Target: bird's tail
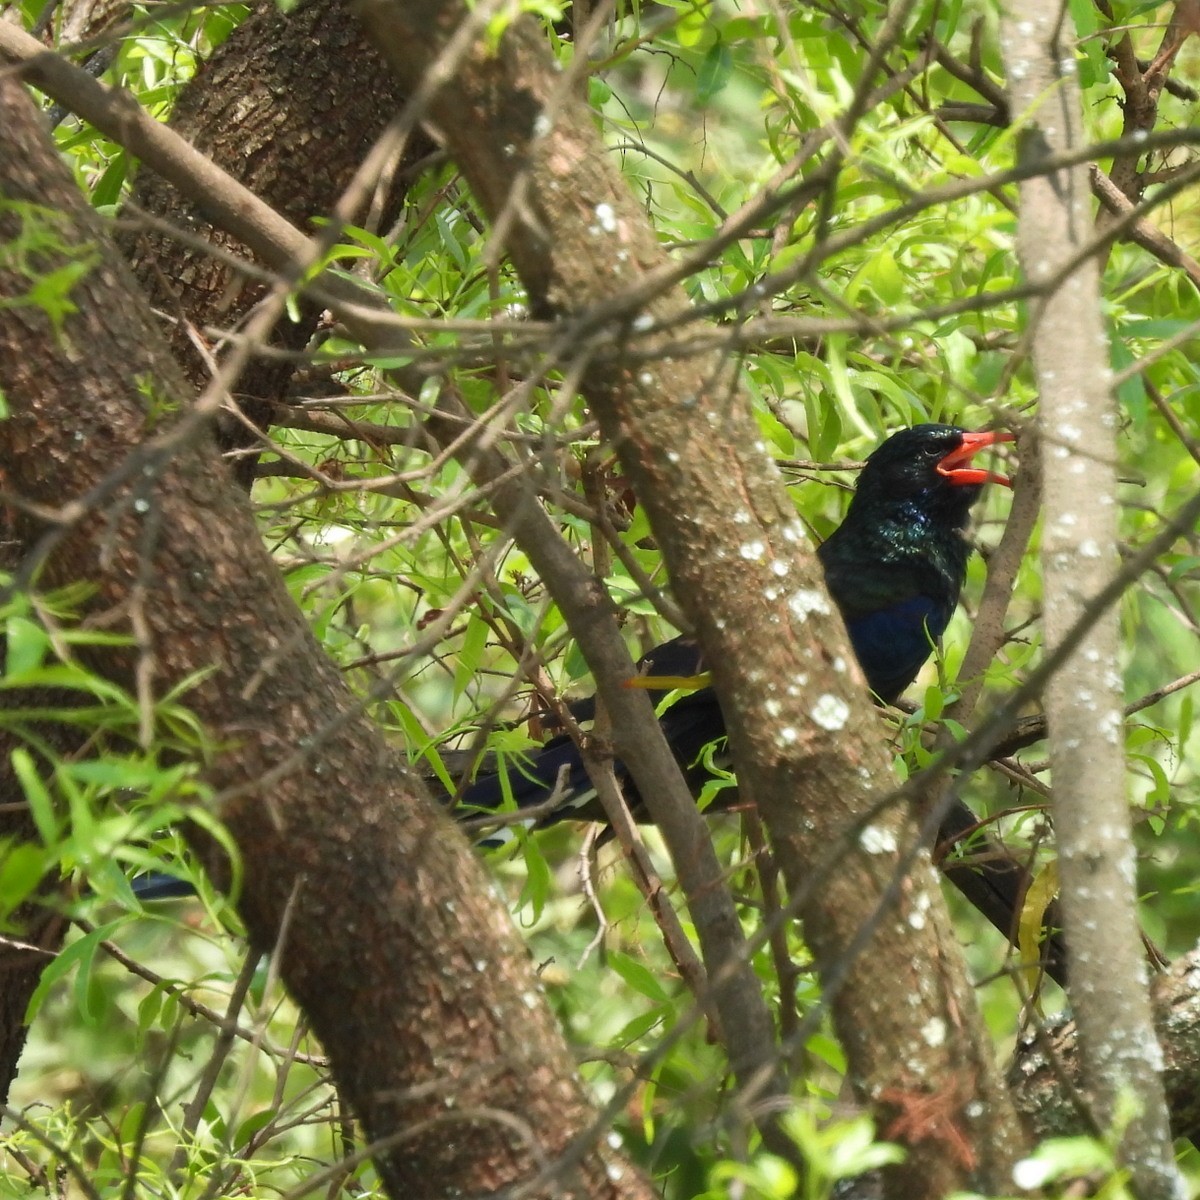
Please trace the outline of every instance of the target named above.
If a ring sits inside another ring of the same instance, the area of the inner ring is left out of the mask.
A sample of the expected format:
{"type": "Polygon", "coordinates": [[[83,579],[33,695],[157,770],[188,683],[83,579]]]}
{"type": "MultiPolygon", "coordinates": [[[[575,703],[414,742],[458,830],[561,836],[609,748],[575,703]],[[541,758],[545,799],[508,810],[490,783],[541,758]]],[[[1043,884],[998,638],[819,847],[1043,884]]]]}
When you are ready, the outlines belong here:
{"type": "MultiPolygon", "coordinates": [[[[979,853],[972,853],[970,859],[957,860],[949,855],[955,846],[971,837],[973,849],[979,838],[979,819],[963,802],[957,798],[941,822],[937,855],[942,872],[967,900],[1014,945],[1018,944],[1019,922],[1033,877],[1026,866],[998,841],[988,838],[979,853]]],[[[1066,947],[1060,926],[1057,904],[1050,904],[1044,914],[1040,965],[1054,981],[1065,987],[1068,963],[1066,947]]]]}
{"type": "Polygon", "coordinates": [[[508,756],[502,765],[494,762],[463,789],[453,813],[456,819],[466,822],[493,814],[503,821],[506,810],[519,819],[490,829],[478,844],[488,847],[500,846],[511,840],[513,823],[532,829],[567,819],[602,819],[596,806],[596,794],[578,748],[570,737],[563,735],[553,739],[529,754],[508,756]]]}
{"type": "Polygon", "coordinates": [[[189,897],[196,894],[195,886],[188,881],[163,872],[151,872],[132,878],[129,882],[134,895],[142,902],[152,902],[189,897]]]}

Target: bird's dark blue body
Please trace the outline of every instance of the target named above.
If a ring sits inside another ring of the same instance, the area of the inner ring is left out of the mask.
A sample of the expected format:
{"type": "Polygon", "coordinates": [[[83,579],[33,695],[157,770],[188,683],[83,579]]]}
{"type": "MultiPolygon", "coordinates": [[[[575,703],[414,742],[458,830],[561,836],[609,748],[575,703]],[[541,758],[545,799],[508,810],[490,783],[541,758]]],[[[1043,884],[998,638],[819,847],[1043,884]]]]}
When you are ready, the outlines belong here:
{"type": "Polygon", "coordinates": [[[966,537],[970,509],[980,493],[979,483],[957,483],[936,469],[965,434],[955,427],[924,425],[893,436],[868,460],[845,520],[818,550],[828,588],[842,615],[854,649],[872,690],[887,702],[893,701],[913,680],[950,621],[965,579],[970,547],[966,537]]]}
{"type": "MultiPolygon", "coordinates": [[[[577,745],[568,735],[554,738],[508,770],[504,785],[497,774],[483,774],[464,790],[461,801],[468,816],[501,808],[509,797],[519,809],[542,804],[556,790],[563,800],[543,822],[603,817],[577,745]]],[[[663,731],[693,790],[697,792],[709,775],[699,760],[705,747],[725,737],[725,722],[713,689],[707,687],[685,693],[659,717],[663,731]]],[[[693,641],[680,637],[655,647],[638,664],[646,676],[693,676],[705,670],[699,648],[693,641]]],[[[569,705],[575,721],[586,722],[594,716],[595,701],[589,698],[569,705]]],[[[632,804],[637,807],[638,795],[619,761],[614,766],[632,804]]],[[[655,705],[668,695],[669,690],[649,690],[655,705]]],[[[495,846],[507,838],[503,832],[485,841],[495,846]]]]}

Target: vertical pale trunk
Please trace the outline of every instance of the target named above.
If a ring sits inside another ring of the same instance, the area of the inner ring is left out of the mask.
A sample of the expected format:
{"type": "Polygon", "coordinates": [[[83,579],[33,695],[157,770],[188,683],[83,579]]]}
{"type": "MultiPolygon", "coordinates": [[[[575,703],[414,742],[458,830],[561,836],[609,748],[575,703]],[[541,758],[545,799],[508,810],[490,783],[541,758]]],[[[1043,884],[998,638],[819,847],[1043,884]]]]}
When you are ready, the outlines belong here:
{"type": "MultiPolygon", "coordinates": [[[[1066,11],[1034,0],[1012,0],[1005,9],[1003,47],[1022,162],[1047,164],[1046,173],[1022,183],[1019,242],[1022,265],[1029,281],[1046,289],[1031,306],[1034,360],[1038,378],[1045,515],[1042,547],[1047,651],[1066,641],[1088,606],[1119,569],[1117,546],[1117,416],[1108,363],[1108,345],[1100,311],[1099,272],[1095,253],[1071,265],[1094,234],[1087,165],[1055,169],[1049,159],[1084,144],[1080,96],[1074,75],[1074,48],[1061,37],[1066,11]]],[[[1136,912],[1135,862],[1125,784],[1122,681],[1118,653],[1118,612],[1112,608],[1094,618],[1082,641],[1046,687],[1065,928],[1071,953],[1070,995],[1079,1025],[1087,1089],[1100,1130],[1119,1134],[1119,1152],[1141,1200],[1185,1194],[1175,1164],[1161,1075],[1162,1055],[1154,1032],[1136,912]]]]}

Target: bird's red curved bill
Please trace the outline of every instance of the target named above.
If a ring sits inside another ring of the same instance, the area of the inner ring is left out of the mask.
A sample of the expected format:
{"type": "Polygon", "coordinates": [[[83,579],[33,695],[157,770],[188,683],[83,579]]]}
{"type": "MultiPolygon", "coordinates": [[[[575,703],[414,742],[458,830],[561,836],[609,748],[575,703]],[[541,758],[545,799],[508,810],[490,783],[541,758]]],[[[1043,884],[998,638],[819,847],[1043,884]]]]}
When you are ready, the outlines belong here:
{"type": "Polygon", "coordinates": [[[1003,431],[965,432],[960,446],[943,457],[937,465],[937,472],[953,483],[959,485],[977,485],[992,482],[1011,487],[1011,481],[1006,475],[969,465],[975,454],[999,443],[1016,441],[1015,435],[1003,431]]]}

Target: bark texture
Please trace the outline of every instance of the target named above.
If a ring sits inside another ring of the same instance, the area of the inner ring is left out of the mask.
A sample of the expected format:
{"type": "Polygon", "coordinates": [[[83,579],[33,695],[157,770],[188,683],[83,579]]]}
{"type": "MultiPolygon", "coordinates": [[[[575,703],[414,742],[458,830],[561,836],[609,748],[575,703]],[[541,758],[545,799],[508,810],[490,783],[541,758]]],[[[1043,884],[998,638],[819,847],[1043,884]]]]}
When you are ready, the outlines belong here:
{"type": "MultiPolygon", "coordinates": [[[[310,0],[286,16],[270,3],[251,13],[216,51],[181,93],[170,119],[171,127],[304,232],[312,233],[314,218],[326,216],[367,152],[405,102],[394,76],[355,23],[332,0],[310,0]]],[[[195,200],[153,172],[143,170],[135,182],[132,217],[141,209],[189,234],[183,241],[155,227],[124,235],[120,241],[151,304],[172,320],[167,327],[172,351],[195,388],[207,382],[211,370],[192,339],[212,342],[205,329],[234,329],[265,292],[264,282],[236,271],[228,257],[197,251],[195,238],[237,257],[252,258],[238,239],[207,222],[195,200]]],[[[277,357],[257,357],[239,377],[236,398],[244,414],[259,427],[269,427],[273,404],[284,402],[295,361],[277,357]]],[[[431,147],[425,136],[417,136],[379,189],[372,222],[384,229],[394,219],[404,195],[403,169],[431,147]]],[[[297,352],[307,345],[317,325],[322,305],[307,300],[297,307],[297,319],[280,323],[273,345],[297,352]]],[[[241,421],[229,416],[218,424],[222,446],[247,448],[260,443],[241,421]]],[[[254,454],[234,459],[235,474],[246,487],[253,481],[254,454]]]]}
{"type": "Polygon", "coordinates": [[[564,355],[587,357],[584,389],[649,513],[679,596],[702,639],[723,698],[743,786],[758,802],[792,888],[802,890],[806,934],[816,954],[856,1084],[890,1134],[907,1143],[911,1159],[892,1178],[895,1194],[940,1196],[969,1183],[1004,1189],[1020,1143],[1014,1115],[995,1069],[927,857],[920,853],[908,873],[903,853],[914,832],[896,812],[877,818],[856,837],[856,822],[865,822],[873,789],[887,788],[887,770],[874,715],[792,507],[727,363],[717,354],[675,360],[668,325],[687,319],[687,299],[662,283],[671,270],[636,202],[613,168],[587,112],[529,24],[515,22],[496,49],[452,42],[469,13],[462,5],[373,1],[359,6],[373,34],[410,92],[445,70],[438,58],[455,45],[453,87],[434,91],[428,112],[487,210],[538,311],[565,320],[564,355]]]}
{"type": "MultiPolygon", "coordinates": [[[[327,4],[312,0],[286,18],[271,4],[252,12],[183,91],[169,122],[175,131],[253,184],[267,203],[303,229],[328,212],[375,138],[403,103],[391,73],[355,23],[327,4]]],[[[199,184],[177,187],[145,168],[135,182],[133,205],[185,233],[184,238],[139,226],[121,238],[144,291],[160,314],[175,358],[196,388],[207,382],[211,368],[194,341],[212,343],[206,328],[234,328],[266,291],[264,282],[236,269],[237,260],[255,261],[240,239],[207,221],[199,184]],[[201,250],[210,244],[228,252],[222,257],[201,250]]],[[[7,1095],[25,1037],[24,1014],[46,957],[21,953],[6,971],[0,1039],[0,1093],[7,1095]]],[[[269,426],[273,405],[284,398],[295,363],[265,356],[252,359],[238,382],[237,397],[242,411],[261,427],[269,426]]],[[[397,173],[381,182],[376,221],[392,219],[404,194],[403,167],[431,145],[422,135],[414,140],[397,173]]],[[[315,329],[322,305],[302,301],[298,320],[279,326],[274,346],[302,349],[315,329]]],[[[74,37],[96,36],[123,14],[108,6],[78,5],[70,13],[74,37]]],[[[224,449],[258,447],[261,441],[238,419],[225,414],[219,425],[224,449]]],[[[64,927],[52,919],[42,929],[41,918],[31,911],[24,937],[52,952],[64,927]]],[[[16,809],[0,816],[6,832],[20,841],[30,831],[16,809]]],[[[245,487],[252,481],[256,455],[234,458],[233,472],[245,487]]],[[[65,754],[79,742],[77,733],[63,728],[45,732],[65,754]]],[[[19,790],[8,776],[8,753],[0,767],[0,786],[6,799],[19,799],[19,790]]],[[[128,113],[113,120],[112,133],[128,130],[128,113]]],[[[62,103],[79,111],[78,98],[59,96],[62,103]]],[[[92,94],[102,89],[89,79],[92,94]]]]}
{"type": "MultiPolygon", "coordinates": [[[[151,390],[165,413],[188,393],[130,276],[44,137],[29,99],[11,79],[0,84],[0,193],[6,201],[48,206],[64,246],[35,267],[60,267],[86,244],[97,259],[70,294],[77,308],[56,331],[36,306],[9,309],[0,325],[0,381],[13,415],[0,429],[0,455],[10,493],[45,507],[91,496],[83,518],[59,528],[39,580],[46,587],[84,579],[96,586],[92,609],[128,629],[134,609],[143,632],[138,645],[97,658],[105,675],[131,687],[136,669],[148,670],[157,695],[201,669],[210,671],[188,698],[213,735],[210,777],[247,867],[240,909],[255,944],[278,955],[284,979],[330,1053],[336,1075],[379,1148],[376,1161],[393,1196],[411,1197],[490,1193],[545,1172],[536,1195],[650,1196],[647,1185],[617,1154],[585,1135],[594,1116],[537,986],[528,957],[465,842],[367,722],[297,612],[204,428],[187,416],[151,422],[139,399],[151,390]]],[[[27,550],[51,528],[18,506],[13,536],[27,550]]],[[[19,264],[0,267],[0,296],[22,296],[30,285],[19,264]]],[[[48,219],[44,210],[8,210],[0,234],[11,239],[21,220],[48,219]]]]}
{"type": "MultiPolygon", "coordinates": [[[[1088,1115],[1080,1112],[1075,1102],[1085,1084],[1077,1023],[1063,1016],[1040,1033],[1032,1031],[1020,1038],[1008,1076],[1020,1114],[1039,1138],[1072,1136],[1089,1132],[1088,1115]]],[[[1176,1135],[1196,1142],[1200,1136],[1200,968],[1200,951],[1195,950],[1173,962],[1167,972],[1155,979],[1151,993],[1155,1025],[1164,1053],[1164,1080],[1176,1135]]]]}

